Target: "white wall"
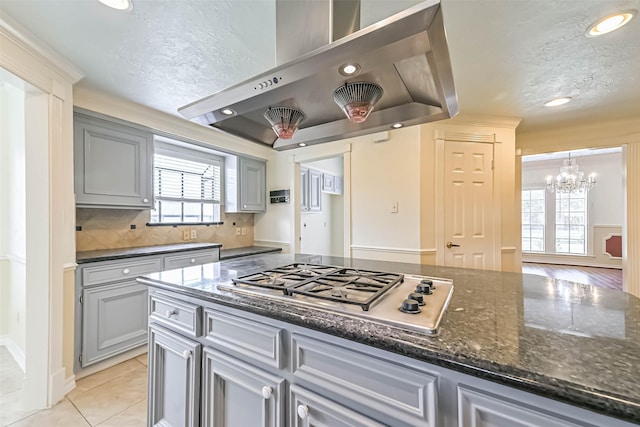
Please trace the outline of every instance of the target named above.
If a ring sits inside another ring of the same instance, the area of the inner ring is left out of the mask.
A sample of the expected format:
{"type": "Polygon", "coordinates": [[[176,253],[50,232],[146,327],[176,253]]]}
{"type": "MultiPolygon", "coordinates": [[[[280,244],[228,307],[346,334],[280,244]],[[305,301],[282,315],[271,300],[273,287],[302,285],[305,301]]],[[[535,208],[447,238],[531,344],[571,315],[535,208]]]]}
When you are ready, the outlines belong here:
{"type": "Polygon", "coordinates": [[[0,339],[9,349],[18,363],[24,368],[25,336],[25,259],[26,255],[25,238],[26,225],[25,220],[25,93],[18,80],[3,70],[0,79],[0,211],[0,339]]]}

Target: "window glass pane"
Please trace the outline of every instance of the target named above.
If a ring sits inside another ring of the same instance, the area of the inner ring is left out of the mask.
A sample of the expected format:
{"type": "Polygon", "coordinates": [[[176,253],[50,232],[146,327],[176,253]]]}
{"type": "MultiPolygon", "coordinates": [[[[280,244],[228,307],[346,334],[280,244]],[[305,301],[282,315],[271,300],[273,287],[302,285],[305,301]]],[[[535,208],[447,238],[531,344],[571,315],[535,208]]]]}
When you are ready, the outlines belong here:
{"type": "Polygon", "coordinates": [[[180,202],[166,201],[160,201],[159,204],[160,204],[161,214],[160,222],[182,222],[182,207],[180,202]]]}
{"type": "Polygon", "coordinates": [[[202,207],[202,203],[192,203],[184,202],[184,215],[183,222],[191,223],[196,222],[202,222],[201,217],[202,219],[201,211],[202,207]]]}
{"type": "Polygon", "coordinates": [[[556,252],[561,253],[569,253],[569,240],[567,239],[556,239],[556,252]]]}
{"type": "Polygon", "coordinates": [[[203,222],[214,222],[218,221],[214,218],[214,205],[211,203],[204,203],[203,206],[203,219],[202,217],[203,222]]]}
{"type": "Polygon", "coordinates": [[[533,225],[535,226],[531,226],[531,237],[544,238],[544,228],[543,226],[533,225]]]}
{"type": "Polygon", "coordinates": [[[544,213],[535,213],[531,215],[531,221],[530,219],[531,224],[542,225],[544,225],[545,220],[545,216],[544,213]]]}
{"type": "Polygon", "coordinates": [[[534,251],[543,252],[544,252],[544,239],[540,239],[534,238],[532,239],[531,240],[531,246],[530,250],[534,251]]]}
{"type": "Polygon", "coordinates": [[[545,191],[544,189],[541,189],[537,190],[530,190],[531,198],[532,199],[544,200],[545,198],[545,191]]]}
{"type": "Polygon", "coordinates": [[[531,250],[530,243],[530,239],[528,238],[523,238],[522,241],[522,250],[525,251],[529,251],[531,250]]]}
{"type": "Polygon", "coordinates": [[[523,225],[522,230],[522,237],[525,238],[525,237],[528,238],[530,237],[530,227],[528,226],[523,225]]]}

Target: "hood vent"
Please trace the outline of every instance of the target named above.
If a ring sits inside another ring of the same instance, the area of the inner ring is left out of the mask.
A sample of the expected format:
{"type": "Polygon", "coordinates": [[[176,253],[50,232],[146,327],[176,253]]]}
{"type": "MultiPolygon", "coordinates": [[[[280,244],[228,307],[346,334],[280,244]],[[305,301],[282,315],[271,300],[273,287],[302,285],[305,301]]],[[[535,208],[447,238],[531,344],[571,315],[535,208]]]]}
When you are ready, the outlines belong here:
{"type": "Polygon", "coordinates": [[[184,117],[240,137],[281,150],[322,143],[384,131],[399,123],[408,126],[450,118],[459,112],[440,5],[437,0],[430,0],[312,51],[260,75],[178,109],[184,117]]]}

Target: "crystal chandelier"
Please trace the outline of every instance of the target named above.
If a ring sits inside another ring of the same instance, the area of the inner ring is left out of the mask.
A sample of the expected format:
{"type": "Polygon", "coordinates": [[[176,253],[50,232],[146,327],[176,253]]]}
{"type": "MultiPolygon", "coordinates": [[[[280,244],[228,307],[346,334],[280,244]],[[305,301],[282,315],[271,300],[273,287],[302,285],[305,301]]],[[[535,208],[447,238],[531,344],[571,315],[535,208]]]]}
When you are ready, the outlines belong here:
{"type": "Polygon", "coordinates": [[[590,190],[595,186],[596,182],[595,174],[590,174],[586,180],[584,176],[584,172],[580,171],[575,159],[572,159],[569,152],[569,158],[563,161],[563,164],[560,168],[560,173],[554,181],[551,176],[547,177],[547,182],[546,187],[550,192],[565,193],[572,193],[586,191],[590,190]]]}

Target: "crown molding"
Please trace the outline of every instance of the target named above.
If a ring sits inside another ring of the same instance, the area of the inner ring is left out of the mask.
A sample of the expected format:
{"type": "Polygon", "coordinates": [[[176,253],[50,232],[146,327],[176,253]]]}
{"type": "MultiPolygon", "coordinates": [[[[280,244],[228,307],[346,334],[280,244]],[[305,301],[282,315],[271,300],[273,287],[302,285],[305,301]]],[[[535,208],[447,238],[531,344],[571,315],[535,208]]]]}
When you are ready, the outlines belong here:
{"type": "Polygon", "coordinates": [[[4,12],[0,10],[0,30],[3,36],[10,40],[41,61],[45,63],[57,73],[67,80],[73,85],[84,77],[84,73],[56,51],[41,41],[24,27],[4,12]]]}

